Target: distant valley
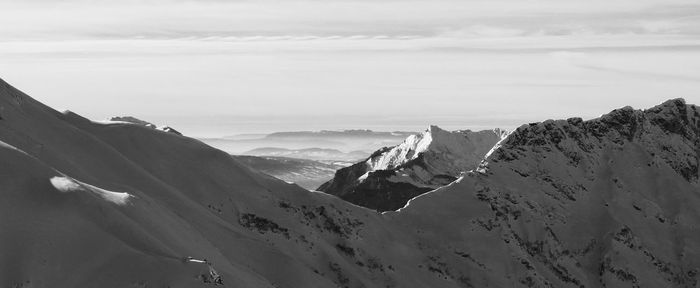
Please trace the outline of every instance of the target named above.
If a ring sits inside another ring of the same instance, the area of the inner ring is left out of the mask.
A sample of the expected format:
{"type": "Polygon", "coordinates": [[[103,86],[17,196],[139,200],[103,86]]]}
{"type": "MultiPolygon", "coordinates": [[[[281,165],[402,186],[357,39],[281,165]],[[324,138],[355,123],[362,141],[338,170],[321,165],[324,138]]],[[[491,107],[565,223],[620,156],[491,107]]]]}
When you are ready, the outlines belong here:
{"type": "Polygon", "coordinates": [[[237,155],[233,158],[254,169],[265,173],[290,183],[294,183],[309,190],[314,190],[327,181],[333,178],[337,170],[348,166],[352,163],[336,161],[321,161],[283,157],[262,157],[242,155],[237,155]]]}
{"type": "Polygon", "coordinates": [[[254,149],[274,147],[295,150],[314,148],[332,149],[342,151],[346,153],[356,151],[366,151],[367,155],[362,156],[354,160],[368,156],[371,152],[383,147],[396,145],[415,132],[380,132],[368,130],[353,130],[333,131],[323,130],[317,131],[279,132],[268,134],[245,134],[212,138],[200,138],[199,140],[207,144],[232,154],[243,154],[254,149]]]}
{"type": "Polygon", "coordinates": [[[356,161],[359,159],[365,158],[371,154],[370,152],[362,151],[358,151],[344,152],[336,149],[318,148],[292,149],[269,147],[267,148],[259,148],[241,153],[242,155],[276,157],[283,157],[301,159],[327,161],[331,160],[344,161],[356,161]]]}
{"type": "Polygon", "coordinates": [[[310,190],[314,190],[334,177],[336,170],[349,166],[370,156],[373,151],[386,147],[392,147],[404,141],[406,137],[418,133],[406,132],[380,132],[368,130],[352,130],[332,131],[324,130],[319,131],[279,132],[268,134],[243,134],[218,138],[205,138],[200,140],[211,146],[228,152],[244,164],[282,180],[293,183],[310,190]]]}

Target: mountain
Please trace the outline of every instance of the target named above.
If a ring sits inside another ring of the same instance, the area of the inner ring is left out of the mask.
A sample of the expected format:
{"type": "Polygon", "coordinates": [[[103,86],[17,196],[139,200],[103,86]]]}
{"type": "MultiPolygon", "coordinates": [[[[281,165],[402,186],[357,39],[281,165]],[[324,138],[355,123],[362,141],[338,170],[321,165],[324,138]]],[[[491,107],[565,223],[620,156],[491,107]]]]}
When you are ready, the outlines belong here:
{"type": "Polygon", "coordinates": [[[233,157],[240,162],[254,169],[268,174],[282,180],[296,184],[306,189],[311,190],[333,178],[335,171],[349,165],[344,162],[330,161],[324,162],[311,160],[281,157],[263,157],[238,155],[233,157]]]}
{"type": "Polygon", "coordinates": [[[700,156],[700,118],[697,107],[676,99],[647,110],[620,109],[595,120],[570,119],[524,125],[502,141],[476,170],[466,173],[453,183],[412,199],[400,210],[380,214],[324,193],[311,192],[251,169],[224,152],[187,137],[133,124],[93,122],[73,113],[59,113],[0,81],[0,256],[0,287],[471,287],[697,287],[700,268],[700,205],[698,163],[700,156]]]}
{"type": "Polygon", "coordinates": [[[476,168],[488,151],[508,134],[500,129],[480,131],[445,131],[436,126],[430,126],[423,134],[410,136],[398,146],[380,149],[364,161],[338,171],[333,179],[316,189],[334,195],[358,205],[381,211],[395,210],[401,208],[411,199],[419,195],[455,181],[462,172],[476,168]]]}
{"type": "Polygon", "coordinates": [[[117,116],[115,117],[111,117],[107,122],[120,122],[127,123],[144,126],[150,128],[156,129],[175,134],[180,135],[183,134],[171,127],[167,126],[158,126],[150,122],[142,120],[132,116],[117,116]]]}
{"type": "MultiPolygon", "coordinates": [[[[506,286],[547,287],[698,287],[698,273],[700,269],[700,212],[697,208],[700,203],[698,164],[700,160],[700,110],[698,106],[688,105],[680,98],[643,111],[625,107],[588,122],[578,118],[529,124],[520,127],[494,149],[478,169],[450,185],[410,201],[407,207],[395,214],[403,217],[410,213],[419,222],[426,211],[435,211],[431,217],[460,220],[444,222],[439,228],[426,233],[423,241],[434,239],[429,233],[441,234],[442,244],[479,260],[477,265],[489,267],[498,262],[513,269],[503,275],[506,286]]],[[[450,261],[443,261],[451,270],[450,261]]]]}
{"type": "MultiPolygon", "coordinates": [[[[283,147],[290,150],[317,149],[322,149],[337,150],[346,152],[353,151],[373,151],[380,147],[389,146],[394,146],[410,135],[416,133],[408,132],[383,132],[367,130],[354,130],[332,131],[317,131],[277,132],[269,134],[245,134],[229,136],[217,138],[204,138],[200,140],[212,146],[228,152],[231,154],[246,154],[247,151],[267,147],[283,147]]],[[[366,157],[368,155],[363,155],[351,161],[366,157]]],[[[304,158],[313,160],[317,158],[304,158]]]]}
{"type": "Polygon", "coordinates": [[[257,156],[264,157],[280,157],[315,160],[328,160],[351,161],[355,161],[366,157],[371,153],[360,151],[354,151],[346,153],[336,149],[318,148],[294,149],[267,147],[262,148],[258,148],[242,153],[241,155],[257,156]]]}

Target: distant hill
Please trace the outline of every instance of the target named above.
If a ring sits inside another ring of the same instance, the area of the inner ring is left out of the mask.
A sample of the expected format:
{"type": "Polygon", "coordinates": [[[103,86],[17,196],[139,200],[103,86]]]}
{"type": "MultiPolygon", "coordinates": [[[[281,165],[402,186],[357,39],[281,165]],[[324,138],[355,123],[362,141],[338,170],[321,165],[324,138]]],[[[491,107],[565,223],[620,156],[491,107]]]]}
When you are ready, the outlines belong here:
{"type": "MultiPolygon", "coordinates": [[[[217,138],[202,138],[200,140],[208,144],[233,154],[243,154],[251,150],[268,147],[279,147],[292,150],[297,150],[314,148],[325,149],[332,149],[350,153],[353,151],[373,151],[382,147],[396,145],[402,142],[406,137],[416,133],[410,132],[379,132],[368,130],[345,130],[341,131],[310,131],[288,132],[279,132],[268,134],[245,134],[229,136],[217,138]]],[[[366,155],[359,158],[367,157],[366,155]]]]}
{"type": "Polygon", "coordinates": [[[333,178],[335,171],[351,164],[350,162],[327,161],[324,162],[304,159],[299,159],[283,157],[260,157],[254,156],[236,155],[235,158],[242,163],[252,168],[263,172],[282,180],[293,183],[310,190],[314,190],[320,185],[333,178]]]}
{"type": "Polygon", "coordinates": [[[264,148],[259,148],[244,152],[242,155],[258,156],[279,157],[296,158],[300,159],[319,160],[355,161],[367,157],[370,153],[362,151],[355,151],[346,153],[335,149],[314,148],[298,149],[291,149],[281,148],[268,147],[264,148]]]}

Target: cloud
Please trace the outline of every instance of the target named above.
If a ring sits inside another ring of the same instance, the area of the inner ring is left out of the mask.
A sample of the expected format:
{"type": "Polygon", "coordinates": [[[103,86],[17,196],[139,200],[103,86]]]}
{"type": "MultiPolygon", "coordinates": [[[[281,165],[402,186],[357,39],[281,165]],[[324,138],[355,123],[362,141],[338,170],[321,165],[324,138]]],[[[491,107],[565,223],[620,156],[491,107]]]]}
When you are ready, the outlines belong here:
{"type": "MultiPolygon", "coordinates": [[[[629,78],[644,79],[659,81],[677,81],[699,83],[700,77],[679,73],[678,69],[668,69],[674,72],[664,71],[664,68],[653,61],[639,61],[636,66],[628,61],[610,61],[610,59],[603,58],[593,54],[583,52],[569,51],[556,51],[549,54],[558,63],[562,65],[569,65],[577,68],[599,72],[614,74],[629,78]],[[646,63],[646,65],[639,65],[639,63],[646,63]]],[[[671,68],[676,68],[672,63],[671,68]]]]}
{"type": "Polygon", "coordinates": [[[221,37],[348,37],[354,35],[401,37],[410,35],[464,37],[509,37],[527,35],[575,35],[587,31],[593,34],[619,34],[630,33],[653,34],[699,34],[700,20],[695,16],[700,10],[700,4],[685,0],[591,1],[547,0],[519,1],[513,0],[491,1],[416,0],[370,1],[313,1],[309,0],[269,1],[183,1],[164,0],[144,1],[88,1],[82,0],[11,2],[0,0],[3,5],[0,15],[0,40],[42,40],[151,38],[158,39],[221,37]]]}
{"type": "Polygon", "coordinates": [[[625,75],[643,79],[656,80],[654,81],[666,80],[683,81],[696,82],[696,83],[700,82],[700,77],[684,75],[674,74],[661,73],[652,71],[642,71],[620,68],[586,64],[578,64],[576,66],[581,68],[612,73],[625,75]]]}
{"type": "Polygon", "coordinates": [[[490,37],[508,37],[521,36],[527,33],[520,29],[511,27],[503,26],[491,26],[480,24],[470,26],[459,29],[446,29],[438,34],[438,36],[452,38],[467,38],[490,37]]]}

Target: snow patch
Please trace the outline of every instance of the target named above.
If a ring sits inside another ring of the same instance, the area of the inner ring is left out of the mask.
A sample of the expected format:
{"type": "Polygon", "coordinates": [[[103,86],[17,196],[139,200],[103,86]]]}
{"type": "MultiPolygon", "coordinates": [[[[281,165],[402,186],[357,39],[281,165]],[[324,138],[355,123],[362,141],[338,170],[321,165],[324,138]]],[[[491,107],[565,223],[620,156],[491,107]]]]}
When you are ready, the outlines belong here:
{"type": "Polygon", "coordinates": [[[90,192],[95,194],[108,201],[118,205],[125,205],[129,203],[130,198],[135,197],[125,192],[117,192],[111,191],[87,184],[65,176],[57,176],[50,179],[51,184],[59,191],[65,193],[82,191],[83,192],[90,192]]]}
{"type": "Polygon", "coordinates": [[[365,181],[368,177],[370,172],[368,171],[358,178],[358,181],[361,182],[365,181]]]}
{"type": "Polygon", "coordinates": [[[447,190],[451,187],[461,182],[465,179],[465,174],[463,173],[459,178],[452,182],[446,185],[427,192],[414,197],[408,200],[406,204],[401,208],[395,211],[385,211],[380,214],[385,214],[393,212],[400,213],[401,211],[406,209],[411,205],[412,201],[414,201],[419,198],[426,197],[434,193],[438,193],[442,191],[447,190]]]}
{"type": "Polygon", "coordinates": [[[494,152],[502,147],[502,144],[508,137],[512,132],[507,132],[503,130],[497,129],[493,131],[497,132],[496,133],[500,134],[501,139],[489,150],[478,167],[473,170],[474,171],[481,174],[486,174],[488,171],[488,167],[489,163],[488,161],[490,157],[494,152]]]}
{"type": "Polygon", "coordinates": [[[92,123],[105,125],[118,124],[134,124],[132,123],[122,121],[104,120],[90,120],[92,123]]]}
{"type": "Polygon", "coordinates": [[[204,264],[209,263],[205,260],[202,260],[196,259],[192,257],[186,257],[185,260],[186,262],[197,263],[204,264]]]}
{"type": "Polygon", "coordinates": [[[65,193],[76,191],[80,190],[81,189],[80,185],[71,179],[70,179],[66,177],[54,177],[50,179],[51,184],[58,190],[65,193]]]}

